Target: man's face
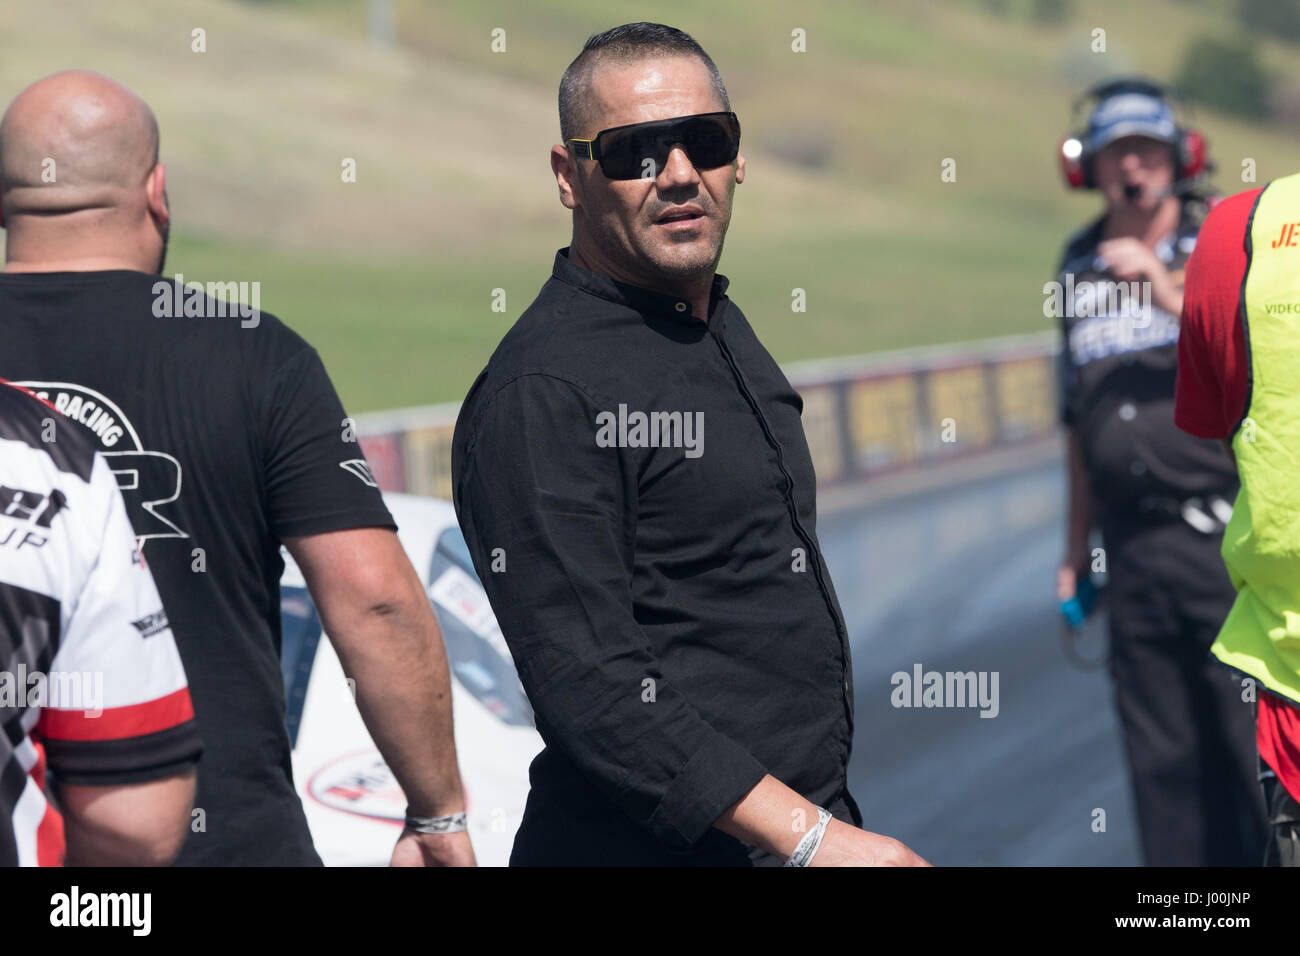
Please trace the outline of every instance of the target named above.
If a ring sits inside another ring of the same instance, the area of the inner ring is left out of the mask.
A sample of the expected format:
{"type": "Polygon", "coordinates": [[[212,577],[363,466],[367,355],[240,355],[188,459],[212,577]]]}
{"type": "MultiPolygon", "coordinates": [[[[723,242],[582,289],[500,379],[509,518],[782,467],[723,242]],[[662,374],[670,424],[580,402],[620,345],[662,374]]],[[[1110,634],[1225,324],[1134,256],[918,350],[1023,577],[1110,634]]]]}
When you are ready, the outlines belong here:
{"type": "Polygon", "coordinates": [[[1163,198],[1162,191],[1173,183],[1175,171],[1173,149],[1169,144],[1146,136],[1134,135],[1118,138],[1104,147],[1096,154],[1094,172],[1097,185],[1112,209],[1126,204],[1131,208],[1147,211],[1153,210],[1163,198]]]}
{"type": "MultiPolygon", "coordinates": [[[[636,284],[655,286],[659,281],[688,279],[716,268],[730,219],[734,186],[743,180],[745,159],[738,155],[734,163],[708,170],[696,169],[682,147],[675,147],[654,177],[615,181],[605,177],[597,162],[578,158],[567,150],[567,167],[559,153],[552,152],[563,204],[574,210],[575,243],[613,269],[616,278],[625,276],[636,284]]],[[[611,127],[724,110],[716,96],[708,69],[697,58],[671,57],[623,64],[601,63],[594,68],[589,99],[591,128],[581,131],[580,136],[588,139],[611,127]]]]}

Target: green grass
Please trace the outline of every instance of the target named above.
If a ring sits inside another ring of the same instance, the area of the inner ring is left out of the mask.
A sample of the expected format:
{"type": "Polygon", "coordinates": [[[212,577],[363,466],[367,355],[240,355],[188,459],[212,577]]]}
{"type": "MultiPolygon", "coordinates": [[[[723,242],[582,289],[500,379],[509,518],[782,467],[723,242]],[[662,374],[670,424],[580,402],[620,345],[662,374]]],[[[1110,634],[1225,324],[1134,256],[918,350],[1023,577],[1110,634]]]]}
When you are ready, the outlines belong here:
{"type": "MultiPolygon", "coordinates": [[[[1059,180],[1054,147],[1069,125],[1068,103],[1086,81],[1135,68],[1168,79],[1193,35],[1231,31],[1231,0],[1080,0],[1071,21],[1044,27],[1019,14],[995,16],[983,0],[832,0],[802,3],[664,0],[654,5],[588,0],[395,0],[399,50],[375,51],[366,41],[366,5],[358,0],[135,0],[131,6],[52,0],[42,5],[0,5],[0,98],[55,68],[82,64],[115,75],[146,97],[159,113],[175,221],[170,267],[195,280],[260,280],[263,303],[316,345],[353,412],[460,399],[505,331],[548,275],[554,250],[568,242],[569,218],[557,201],[546,157],[558,134],[554,96],[560,74],[590,32],[647,15],[694,33],[716,59],[744,125],[748,178],[740,188],[721,269],[732,278],[731,293],[778,359],[787,361],[1043,330],[1042,289],[1068,233],[1097,212],[1097,198],[1066,192],[1059,180]],[[802,138],[824,144],[822,163],[804,166],[790,146],[802,138]],[[208,54],[191,54],[188,34],[197,25],[208,30],[208,54]],[[358,182],[340,183],[341,158],[358,159],[358,182]],[[808,53],[790,53],[790,30],[807,30],[808,53]],[[490,52],[490,30],[506,29],[508,53],[490,52]],[[957,183],[940,182],[940,161],[957,160],[957,183]],[[1088,49],[1096,26],[1108,31],[1105,55],[1088,49]],[[507,290],[506,314],[489,309],[494,287],[507,290]],[[807,290],[808,312],[790,312],[795,287],[807,290]]],[[[1259,182],[1293,171],[1300,132],[1206,112],[1195,117],[1210,137],[1224,192],[1238,192],[1241,159],[1256,159],[1259,182]]],[[[1295,48],[1265,39],[1262,58],[1286,82],[1300,83],[1295,48]]]]}
{"type": "MultiPolygon", "coordinates": [[[[197,282],[247,276],[261,277],[261,306],[307,337],[320,351],[348,408],[358,411],[461,399],[499,340],[549,275],[554,248],[539,249],[534,259],[516,264],[443,262],[434,258],[379,262],[271,251],[183,234],[173,244],[167,268],[197,282]],[[492,312],[492,289],[505,289],[507,313],[492,312]]],[[[773,353],[788,361],[1041,330],[1042,276],[1028,244],[1008,263],[1008,243],[968,242],[965,237],[892,239],[860,236],[767,241],[733,231],[724,260],[731,263],[732,295],[773,353]],[[966,277],[966,284],[945,312],[918,308],[917,291],[935,281],[936,263],[966,277]],[[829,262],[864,276],[863,281],[817,282],[829,262]],[[807,312],[791,311],[791,291],[798,286],[807,292],[807,312]],[[866,277],[875,274],[890,275],[888,283],[866,277]]]]}
{"type": "Polygon", "coordinates": [[[529,267],[504,272],[500,267],[450,265],[426,259],[375,262],[251,249],[247,245],[181,235],[169,253],[168,270],[183,273],[186,281],[207,282],[234,276],[261,277],[261,309],[274,314],[313,343],[322,356],[348,410],[359,411],[462,399],[485,359],[542,282],[543,269],[550,270],[550,256],[529,267]],[[491,291],[504,287],[511,313],[491,312],[491,291]]]}

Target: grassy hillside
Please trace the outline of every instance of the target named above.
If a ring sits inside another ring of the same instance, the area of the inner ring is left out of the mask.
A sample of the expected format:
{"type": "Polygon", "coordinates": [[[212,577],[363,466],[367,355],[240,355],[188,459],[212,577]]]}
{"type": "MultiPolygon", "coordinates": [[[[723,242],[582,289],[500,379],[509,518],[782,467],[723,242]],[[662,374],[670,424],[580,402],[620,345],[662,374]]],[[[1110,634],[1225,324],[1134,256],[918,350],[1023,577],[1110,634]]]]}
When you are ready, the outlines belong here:
{"type": "MultiPolygon", "coordinates": [[[[148,98],[159,115],[176,224],[169,267],[193,279],[261,281],[263,302],[319,346],[350,408],[355,411],[460,398],[500,337],[546,277],[555,248],[567,243],[569,219],[556,200],[546,154],[558,135],[554,98],[559,75],[590,32],[647,15],[691,31],[716,58],[744,126],[749,178],[740,188],[723,262],[734,296],[779,359],[792,360],[1043,329],[1041,288],[1066,233],[1096,211],[1096,198],[1067,194],[1059,182],[1053,149],[1068,125],[1068,101],[1086,81],[1135,68],[1168,79],[1192,35],[1229,31],[1227,2],[1083,0],[1069,22],[1042,27],[1015,13],[995,15],[988,0],[767,3],[720,0],[707,5],[667,0],[653,6],[580,0],[532,3],[485,0],[395,0],[398,46],[378,51],[367,43],[366,4],[352,0],[134,0],[130,5],[48,0],[42,4],[0,3],[0,98],[6,101],[30,80],[64,66],[88,66],[119,78],[148,98]],[[808,313],[789,312],[793,287],[807,289],[808,313]],[[957,182],[940,182],[940,162],[948,156],[957,162],[957,182]],[[790,52],[790,31],[806,30],[808,53],[790,52]],[[508,313],[491,312],[491,290],[507,291],[508,313]],[[1092,29],[1106,29],[1107,53],[1091,53],[1092,29]],[[490,30],[506,30],[507,52],[490,51],[490,30]],[[357,183],[341,182],[343,159],[357,160],[357,183]],[[191,52],[193,29],[206,30],[207,53],[191,52]]],[[[1202,112],[1226,192],[1238,191],[1241,158],[1255,158],[1260,182],[1293,170],[1297,134],[1202,112]]],[[[1280,74],[1296,76],[1291,48],[1268,42],[1263,57],[1280,74]]]]}

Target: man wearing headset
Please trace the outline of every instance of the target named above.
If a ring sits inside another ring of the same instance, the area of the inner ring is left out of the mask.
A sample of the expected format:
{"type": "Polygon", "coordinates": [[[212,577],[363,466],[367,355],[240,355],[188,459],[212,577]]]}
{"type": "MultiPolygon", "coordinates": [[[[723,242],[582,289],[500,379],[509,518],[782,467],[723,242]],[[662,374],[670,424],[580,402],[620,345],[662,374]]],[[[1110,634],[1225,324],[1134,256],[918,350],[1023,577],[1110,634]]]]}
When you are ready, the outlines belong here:
{"type": "Polygon", "coordinates": [[[1104,213],[1069,239],[1055,284],[1048,287],[1049,312],[1061,320],[1062,419],[1067,434],[1069,499],[1065,558],[1058,572],[1058,598],[1068,601],[1092,570],[1108,572],[1111,670],[1133,784],[1143,854],[1147,865],[1249,865],[1261,862],[1265,834],[1263,808],[1255,781],[1253,715],[1237,681],[1207,653],[1236,595],[1218,554],[1237,485],[1233,466],[1218,443],[1194,438],[1174,427],[1173,405],[1184,265],[1195,245],[1197,230],[1213,200],[1197,189],[1206,167],[1200,134],[1179,127],[1165,90],[1146,79],[1127,79],[1102,83],[1084,95],[1094,103],[1086,129],[1062,142],[1061,155],[1070,187],[1096,189],[1105,201],[1104,213]],[[1090,550],[1089,536],[1096,525],[1105,549],[1090,550]]]}

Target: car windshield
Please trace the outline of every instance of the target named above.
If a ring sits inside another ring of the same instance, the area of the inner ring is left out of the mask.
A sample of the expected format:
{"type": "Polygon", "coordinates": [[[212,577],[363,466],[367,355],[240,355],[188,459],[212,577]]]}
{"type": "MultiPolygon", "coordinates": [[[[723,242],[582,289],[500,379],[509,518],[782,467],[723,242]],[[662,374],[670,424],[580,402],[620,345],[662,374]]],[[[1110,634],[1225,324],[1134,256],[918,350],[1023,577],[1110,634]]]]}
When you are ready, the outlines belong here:
{"type": "MultiPolygon", "coordinates": [[[[428,576],[428,593],[443,635],[451,670],[459,684],[501,721],[512,726],[534,726],[533,715],[520,684],[512,660],[473,565],[462,533],[454,526],[444,531],[438,539],[428,576]]],[[[286,701],[286,725],[291,741],[295,746],[317,648],[322,634],[322,625],[308,590],[304,586],[285,585],[281,586],[281,665],[286,701]]]]}
{"type": "Polygon", "coordinates": [[[446,529],[440,537],[431,563],[429,592],[443,635],[451,668],[462,685],[504,723],[521,726],[533,726],[533,715],[521,686],[508,648],[502,636],[481,583],[474,571],[467,547],[459,528],[446,529]]]}
{"type": "Polygon", "coordinates": [[[280,655],[286,702],[286,725],[290,738],[291,746],[295,745],[315,655],[322,631],[320,620],[307,589],[301,586],[283,586],[281,590],[281,642],[280,655]]]}

